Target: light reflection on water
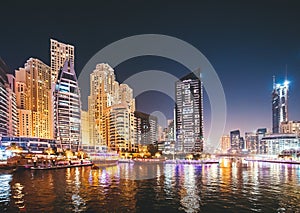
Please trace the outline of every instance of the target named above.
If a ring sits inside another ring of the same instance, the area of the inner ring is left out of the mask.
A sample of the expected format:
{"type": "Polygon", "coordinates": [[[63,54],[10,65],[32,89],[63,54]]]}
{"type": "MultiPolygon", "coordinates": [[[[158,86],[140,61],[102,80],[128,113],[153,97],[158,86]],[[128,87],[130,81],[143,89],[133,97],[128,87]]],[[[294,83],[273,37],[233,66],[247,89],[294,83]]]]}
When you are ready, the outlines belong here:
{"type": "Polygon", "coordinates": [[[296,165],[249,162],[247,168],[241,168],[229,162],[219,165],[176,165],[172,164],[151,166],[126,164],[93,170],[87,167],[52,171],[22,171],[11,174],[0,174],[0,212],[16,212],[20,211],[35,212],[147,212],[151,211],[162,212],[274,212],[280,211],[285,212],[300,212],[300,166],[296,165]]]}
{"type": "Polygon", "coordinates": [[[9,205],[11,192],[10,183],[12,179],[12,174],[0,174],[0,209],[6,210],[9,205]]]}

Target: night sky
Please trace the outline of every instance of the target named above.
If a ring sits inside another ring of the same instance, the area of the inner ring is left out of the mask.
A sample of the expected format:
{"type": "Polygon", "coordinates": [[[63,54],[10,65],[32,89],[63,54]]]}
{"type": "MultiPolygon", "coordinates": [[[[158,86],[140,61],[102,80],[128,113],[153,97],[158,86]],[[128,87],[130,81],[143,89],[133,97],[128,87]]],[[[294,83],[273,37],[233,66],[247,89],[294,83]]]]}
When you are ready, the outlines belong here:
{"type": "MultiPolygon", "coordinates": [[[[270,1],[203,1],[165,1],[164,3],[152,1],[131,0],[133,1],[99,1],[95,4],[89,1],[84,1],[80,3],[57,1],[13,1],[1,3],[0,12],[1,27],[0,42],[0,55],[10,67],[12,72],[19,67],[24,66],[25,61],[31,57],[36,57],[50,65],[49,58],[49,39],[53,38],[74,45],[76,53],[75,69],[78,74],[93,55],[110,43],[129,36],[148,33],[155,34],[163,34],[176,37],[193,45],[205,55],[217,72],[224,88],[227,104],[227,122],[225,131],[228,135],[230,130],[239,129],[243,132],[256,130],[261,127],[271,128],[271,102],[272,76],[275,75],[279,81],[284,81],[287,65],[287,76],[290,81],[289,110],[289,120],[300,120],[299,104],[300,78],[300,7],[299,1],[274,0],[270,1]]],[[[123,82],[127,77],[144,70],[162,70],[180,78],[189,71],[179,63],[164,58],[147,56],[128,60],[115,68],[118,81],[123,82]]],[[[158,92],[147,92],[137,97],[137,109],[148,113],[159,111],[163,112],[167,118],[172,118],[173,101],[167,96],[158,92]]],[[[205,131],[209,131],[210,119],[210,107],[206,96],[204,102],[205,122],[205,131]]],[[[84,108],[88,105],[83,101],[84,108]]]]}

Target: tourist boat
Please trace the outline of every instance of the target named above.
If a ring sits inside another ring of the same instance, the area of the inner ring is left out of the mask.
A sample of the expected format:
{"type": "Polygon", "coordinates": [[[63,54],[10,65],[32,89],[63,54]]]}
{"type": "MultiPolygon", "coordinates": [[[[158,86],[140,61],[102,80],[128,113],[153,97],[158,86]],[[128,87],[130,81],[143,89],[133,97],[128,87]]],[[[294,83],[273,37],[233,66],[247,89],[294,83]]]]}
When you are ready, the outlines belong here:
{"type": "Polygon", "coordinates": [[[163,164],[166,160],[163,158],[136,158],[132,160],[134,161],[133,162],[136,164],[163,164]]]}
{"type": "Polygon", "coordinates": [[[60,161],[55,164],[41,165],[35,166],[31,166],[30,169],[33,170],[52,170],[68,168],[80,167],[91,166],[94,164],[91,161],[87,160],[72,160],[68,161],[60,161]]]}
{"type": "Polygon", "coordinates": [[[182,159],[179,159],[175,160],[166,160],[166,163],[169,164],[192,164],[196,165],[201,164],[219,164],[219,160],[215,159],[211,159],[195,160],[190,160],[182,159]]]}
{"type": "Polygon", "coordinates": [[[15,171],[17,167],[14,165],[8,165],[6,161],[4,162],[0,162],[0,174],[7,174],[11,173],[15,171]]]}
{"type": "Polygon", "coordinates": [[[118,164],[119,156],[117,152],[115,151],[109,151],[107,146],[83,146],[83,150],[88,154],[89,158],[94,165],[94,168],[112,166],[114,166],[118,164]]]}
{"type": "Polygon", "coordinates": [[[118,164],[119,156],[117,153],[112,153],[109,152],[105,153],[90,153],[89,155],[91,160],[95,165],[96,166],[100,167],[113,166],[118,164]]]}
{"type": "Polygon", "coordinates": [[[116,152],[99,152],[95,153],[88,153],[91,161],[93,162],[95,166],[100,167],[113,166],[118,164],[119,156],[116,152]]]}
{"type": "Polygon", "coordinates": [[[119,159],[118,163],[134,163],[134,160],[130,159],[120,158],[122,159],[119,159]]]}

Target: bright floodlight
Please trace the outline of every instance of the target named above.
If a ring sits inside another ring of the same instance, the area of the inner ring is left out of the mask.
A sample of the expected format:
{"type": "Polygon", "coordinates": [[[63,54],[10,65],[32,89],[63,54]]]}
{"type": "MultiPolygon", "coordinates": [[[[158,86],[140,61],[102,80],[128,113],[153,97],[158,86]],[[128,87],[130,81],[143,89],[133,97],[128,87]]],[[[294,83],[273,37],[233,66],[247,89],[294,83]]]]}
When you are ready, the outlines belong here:
{"type": "Polygon", "coordinates": [[[284,84],[285,86],[289,84],[290,82],[286,80],[285,80],[284,84]]]}

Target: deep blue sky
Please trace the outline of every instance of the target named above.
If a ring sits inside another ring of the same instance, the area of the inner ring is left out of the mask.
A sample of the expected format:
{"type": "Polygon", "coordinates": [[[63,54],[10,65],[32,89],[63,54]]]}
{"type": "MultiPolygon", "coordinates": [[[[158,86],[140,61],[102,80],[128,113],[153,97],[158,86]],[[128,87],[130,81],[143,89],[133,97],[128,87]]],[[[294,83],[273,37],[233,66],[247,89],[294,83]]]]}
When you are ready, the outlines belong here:
{"type": "MultiPolygon", "coordinates": [[[[86,0],[80,3],[57,1],[49,1],[45,4],[41,1],[12,1],[8,3],[1,3],[0,14],[1,25],[0,42],[0,56],[5,60],[12,70],[22,66],[29,57],[37,57],[49,64],[49,39],[53,38],[74,45],[76,49],[76,70],[78,75],[86,62],[98,51],[107,45],[115,41],[129,36],[146,33],[170,35],[186,41],[193,45],[203,53],[215,68],[224,87],[228,107],[227,122],[225,133],[237,127],[243,131],[251,131],[261,127],[271,128],[271,102],[272,76],[276,75],[280,81],[285,78],[285,67],[288,66],[288,77],[291,82],[289,105],[289,116],[291,120],[300,120],[299,104],[300,78],[300,5],[297,1],[272,0],[268,1],[167,1],[163,3],[151,1],[147,3],[139,0],[130,1],[111,1],[92,3],[86,0]]],[[[158,69],[171,73],[179,77],[183,76],[187,70],[176,62],[156,57],[141,57],[123,63],[116,68],[117,79],[121,81],[134,74],[143,70],[158,69]]],[[[171,117],[173,104],[171,99],[162,94],[147,92],[137,98],[137,109],[150,113],[155,110],[162,111],[167,117],[171,117]]],[[[205,103],[205,130],[208,131],[210,119],[209,106],[206,98],[205,103]]]]}

